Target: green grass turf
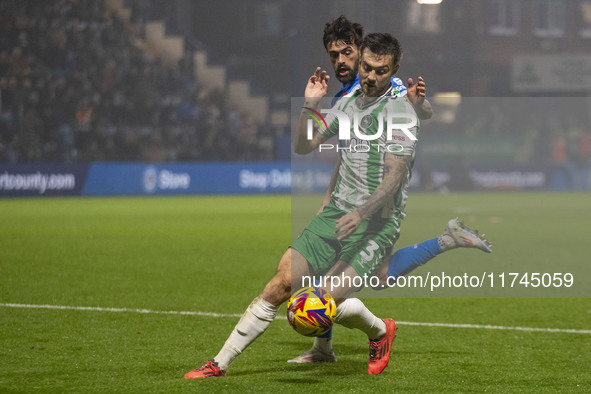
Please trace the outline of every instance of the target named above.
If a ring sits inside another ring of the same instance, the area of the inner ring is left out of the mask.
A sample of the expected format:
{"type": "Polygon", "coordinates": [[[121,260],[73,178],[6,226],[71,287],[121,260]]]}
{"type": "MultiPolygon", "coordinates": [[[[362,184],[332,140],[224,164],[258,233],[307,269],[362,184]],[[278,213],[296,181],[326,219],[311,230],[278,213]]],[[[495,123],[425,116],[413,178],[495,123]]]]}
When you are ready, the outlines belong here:
{"type": "MultiPolygon", "coordinates": [[[[278,389],[284,392],[391,391],[416,392],[591,392],[591,335],[401,325],[389,367],[379,376],[366,376],[367,344],[363,334],[335,326],[334,343],[339,362],[325,365],[292,365],[284,362],[307,348],[311,341],[294,333],[285,320],[278,320],[233,365],[227,378],[185,382],[181,375],[215,355],[238,319],[234,317],[217,317],[36,309],[0,307],[0,392],[267,392],[278,389]]],[[[278,260],[291,240],[290,207],[313,206],[318,199],[255,196],[247,197],[0,199],[0,303],[39,304],[213,312],[240,315],[272,275],[278,260]]],[[[449,218],[460,214],[468,224],[483,229],[495,245],[491,256],[474,250],[457,250],[443,255],[416,271],[434,268],[456,273],[472,269],[531,271],[537,265],[545,271],[575,270],[581,289],[589,289],[589,276],[582,263],[587,263],[588,225],[591,221],[591,200],[587,194],[488,194],[412,195],[398,245],[404,246],[438,235],[449,218]]],[[[364,298],[364,302],[377,315],[402,321],[479,324],[588,330],[591,326],[591,303],[588,298],[567,299],[545,298],[364,298]]],[[[294,214],[294,231],[309,218],[309,213],[294,214]]]]}

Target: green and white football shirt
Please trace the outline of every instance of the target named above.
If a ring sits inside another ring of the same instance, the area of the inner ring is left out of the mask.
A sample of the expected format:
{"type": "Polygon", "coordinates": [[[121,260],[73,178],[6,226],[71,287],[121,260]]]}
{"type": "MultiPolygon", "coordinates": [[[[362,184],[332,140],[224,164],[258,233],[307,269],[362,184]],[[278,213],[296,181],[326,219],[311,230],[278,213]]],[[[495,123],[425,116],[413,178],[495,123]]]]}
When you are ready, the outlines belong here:
{"type": "MultiPolygon", "coordinates": [[[[413,107],[403,98],[393,96],[393,90],[391,87],[385,94],[367,103],[361,90],[341,99],[333,109],[345,113],[350,121],[350,139],[340,139],[338,149],[341,155],[341,164],[339,168],[339,174],[332,198],[338,208],[348,212],[364,204],[382,181],[383,177],[385,154],[391,154],[412,157],[411,163],[397,191],[381,210],[375,213],[373,217],[390,218],[403,218],[405,214],[404,209],[406,204],[408,184],[410,180],[412,164],[414,160],[416,141],[410,138],[410,134],[416,138],[418,133],[419,122],[413,107]],[[388,117],[396,126],[388,134],[388,117]]],[[[339,120],[337,115],[330,113],[326,116],[328,129],[319,131],[328,138],[339,134],[339,120]]]]}

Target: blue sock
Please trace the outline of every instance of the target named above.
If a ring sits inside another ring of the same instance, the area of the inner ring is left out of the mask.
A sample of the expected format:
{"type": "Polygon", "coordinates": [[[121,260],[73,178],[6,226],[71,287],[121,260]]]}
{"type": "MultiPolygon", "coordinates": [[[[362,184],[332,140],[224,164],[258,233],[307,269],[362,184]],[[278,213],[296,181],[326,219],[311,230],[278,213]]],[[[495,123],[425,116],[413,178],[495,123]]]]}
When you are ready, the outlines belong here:
{"type": "Polygon", "coordinates": [[[442,250],[438,242],[438,237],[430,240],[407,247],[398,250],[391,258],[388,271],[388,276],[395,277],[403,276],[420,266],[424,264],[442,252],[442,250]]]}
{"type": "Polygon", "coordinates": [[[328,338],[328,339],[332,338],[332,328],[330,328],[327,332],[323,334],[318,336],[320,338],[328,338]]]}
{"type": "MultiPolygon", "coordinates": [[[[323,334],[318,336],[318,338],[332,339],[332,328],[330,328],[327,332],[323,334]]],[[[321,279],[315,277],[315,281],[314,286],[319,287],[320,287],[321,283],[321,279]]]]}

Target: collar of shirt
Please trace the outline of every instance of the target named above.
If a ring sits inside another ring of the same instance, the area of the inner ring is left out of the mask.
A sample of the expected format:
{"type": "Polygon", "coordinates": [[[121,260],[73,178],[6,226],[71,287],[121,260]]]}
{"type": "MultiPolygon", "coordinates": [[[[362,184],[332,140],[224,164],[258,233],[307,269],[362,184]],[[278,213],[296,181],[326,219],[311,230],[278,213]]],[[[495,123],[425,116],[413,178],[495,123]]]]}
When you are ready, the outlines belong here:
{"type": "Polygon", "coordinates": [[[361,90],[357,90],[358,94],[356,98],[356,104],[360,109],[364,109],[374,104],[375,102],[380,101],[386,97],[396,97],[393,94],[394,90],[391,85],[388,90],[378,97],[368,97],[368,101],[365,100],[366,98],[361,90]]]}
{"type": "Polygon", "coordinates": [[[334,99],[337,99],[350,93],[351,88],[358,84],[359,82],[359,75],[357,75],[355,79],[352,81],[342,86],[342,87],[333,98],[333,105],[336,100],[334,99]]]}

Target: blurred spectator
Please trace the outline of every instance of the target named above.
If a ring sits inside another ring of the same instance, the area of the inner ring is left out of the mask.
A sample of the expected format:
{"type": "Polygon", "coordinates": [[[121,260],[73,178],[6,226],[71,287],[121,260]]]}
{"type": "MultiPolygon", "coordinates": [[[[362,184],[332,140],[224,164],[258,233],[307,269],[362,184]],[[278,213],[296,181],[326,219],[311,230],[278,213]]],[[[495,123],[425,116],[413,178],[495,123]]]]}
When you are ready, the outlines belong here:
{"type": "Polygon", "coordinates": [[[577,185],[580,190],[591,190],[591,132],[583,132],[579,137],[576,144],[577,149],[576,152],[577,176],[577,185]]]}
{"type": "Polygon", "coordinates": [[[567,145],[567,141],[564,135],[556,133],[552,145],[551,157],[552,159],[552,174],[551,181],[553,184],[553,189],[560,189],[571,188],[573,184],[572,174],[569,168],[569,161],[567,145]]]}
{"type": "Polygon", "coordinates": [[[267,136],[257,145],[257,125],[249,121],[244,125],[227,106],[224,92],[203,92],[195,81],[193,53],[186,53],[175,67],[169,67],[143,49],[142,2],[132,2],[132,15],[127,22],[105,11],[102,1],[40,0],[15,1],[0,0],[0,132],[0,160],[7,162],[48,161],[135,160],[161,161],[168,160],[255,160],[259,150],[271,149],[267,136]],[[238,158],[234,151],[239,145],[243,148],[238,158]],[[246,139],[245,143],[236,140],[242,136],[246,139]]]}

